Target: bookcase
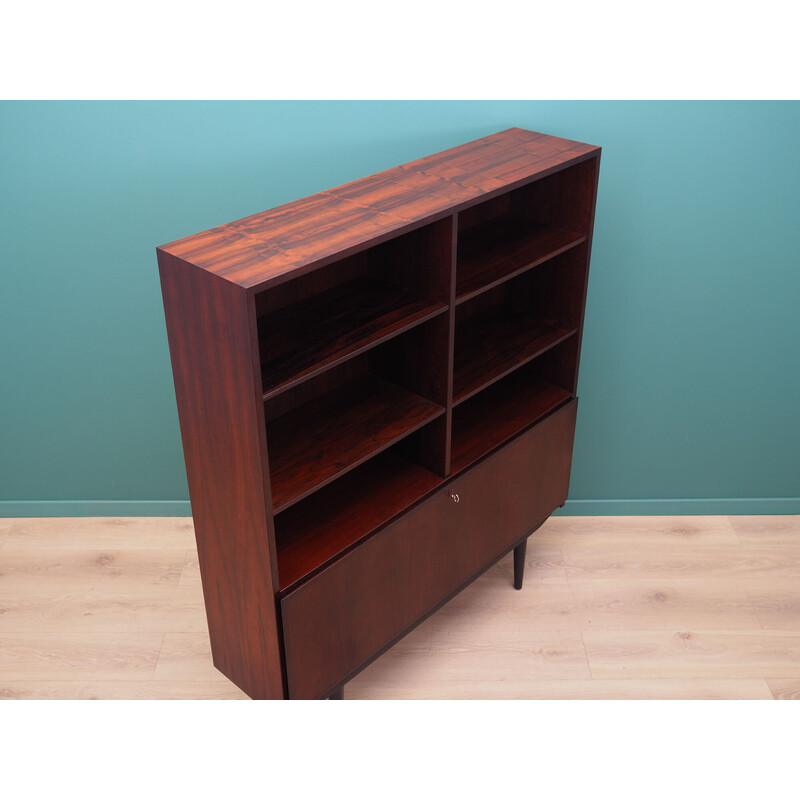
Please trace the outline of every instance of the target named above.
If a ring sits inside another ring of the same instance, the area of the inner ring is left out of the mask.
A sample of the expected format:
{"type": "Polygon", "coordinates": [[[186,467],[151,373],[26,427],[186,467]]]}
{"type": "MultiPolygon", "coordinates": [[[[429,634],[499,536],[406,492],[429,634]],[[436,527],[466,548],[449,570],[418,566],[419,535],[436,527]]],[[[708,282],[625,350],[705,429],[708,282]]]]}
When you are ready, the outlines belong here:
{"type": "Polygon", "coordinates": [[[600,154],[595,146],[514,128],[159,247],[157,252],[175,387],[213,658],[216,667],[253,698],[339,698],[347,681],[506,553],[514,551],[514,586],[522,587],[526,540],[567,497],[577,405],[576,390],[600,154]]]}

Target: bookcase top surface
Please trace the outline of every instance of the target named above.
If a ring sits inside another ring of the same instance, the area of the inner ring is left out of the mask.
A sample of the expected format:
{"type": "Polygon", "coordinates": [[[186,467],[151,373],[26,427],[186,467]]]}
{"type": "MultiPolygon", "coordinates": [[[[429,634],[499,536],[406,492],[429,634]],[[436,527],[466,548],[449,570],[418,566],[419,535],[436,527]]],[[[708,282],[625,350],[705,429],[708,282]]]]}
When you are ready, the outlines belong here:
{"type": "Polygon", "coordinates": [[[351,253],[399,234],[427,220],[548,173],[599,153],[600,147],[517,128],[511,128],[378,173],[170,243],[157,248],[248,290],[259,290],[351,253]]]}

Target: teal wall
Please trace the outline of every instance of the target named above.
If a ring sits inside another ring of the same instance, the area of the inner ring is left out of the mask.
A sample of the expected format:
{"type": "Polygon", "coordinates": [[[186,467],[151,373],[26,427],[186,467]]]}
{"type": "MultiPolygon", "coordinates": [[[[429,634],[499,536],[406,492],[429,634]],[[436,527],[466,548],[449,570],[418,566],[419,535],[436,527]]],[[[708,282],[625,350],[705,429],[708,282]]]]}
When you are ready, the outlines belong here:
{"type": "Polygon", "coordinates": [[[157,245],[513,125],[602,145],[603,153],[579,392],[581,399],[570,500],[570,513],[800,513],[800,103],[740,102],[517,102],[0,103],[0,515],[188,513],[187,491],[154,250],[157,245]]]}

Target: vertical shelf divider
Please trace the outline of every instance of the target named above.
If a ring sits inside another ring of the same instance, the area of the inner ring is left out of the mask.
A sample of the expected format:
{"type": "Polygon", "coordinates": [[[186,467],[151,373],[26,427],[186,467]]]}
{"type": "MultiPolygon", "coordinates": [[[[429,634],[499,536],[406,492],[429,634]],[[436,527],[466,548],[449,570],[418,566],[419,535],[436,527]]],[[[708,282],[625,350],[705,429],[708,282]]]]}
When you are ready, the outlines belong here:
{"type": "Polygon", "coordinates": [[[379,249],[370,253],[370,269],[418,295],[447,305],[447,310],[429,321],[386,343],[370,353],[370,367],[388,380],[397,383],[445,408],[446,413],[419,430],[409,445],[409,457],[441,478],[449,474],[450,410],[452,394],[455,237],[454,216],[448,216],[429,225],[424,235],[404,239],[402,251],[395,250],[392,262],[384,262],[379,249]]]}
{"type": "Polygon", "coordinates": [[[452,440],[454,355],[455,343],[456,290],[457,284],[458,212],[455,212],[450,218],[451,225],[450,232],[451,237],[449,270],[450,274],[450,288],[447,317],[448,324],[447,369],[448,382],[445,408],[446,442],[445,446],[446,458],[446,469],[445,476],[449,475],[451,470],[452,440]]]}

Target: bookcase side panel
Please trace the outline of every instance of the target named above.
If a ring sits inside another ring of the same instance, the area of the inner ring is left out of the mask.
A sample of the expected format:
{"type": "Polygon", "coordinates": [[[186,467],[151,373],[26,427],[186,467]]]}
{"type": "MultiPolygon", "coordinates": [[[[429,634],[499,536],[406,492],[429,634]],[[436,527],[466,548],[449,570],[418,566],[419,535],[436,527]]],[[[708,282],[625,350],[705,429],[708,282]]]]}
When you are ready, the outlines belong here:
{"type": "Polygon", "coordinates": [[[245,290],[159,249],[158,257],[168,337],[213,659],[216,667],[253,698],[274,699],[285,697],[278,617],[275,602],[276,574],[269,497],[269,479],[265,445],[265,427],[260,384],[255,373],[258,363],[254,331],[255,307],[245,290]]]}
{"type": "Polygon", "coordinates": [[[585,246],[585,268],[583,272],[583,285],[575,288],[579,299],[579,327],[576,342],[575,368],[572,378],[572,391],[576,394],[580,364],[580,358],[584,325],[586,300],[587,296],[593,234],[599,178],[601,152],[598,148],[596,156],[587,160],[585,176],[581,186],[580,196],[582,205],[582,213],[585,219],[587,238],[585,246]]]}

